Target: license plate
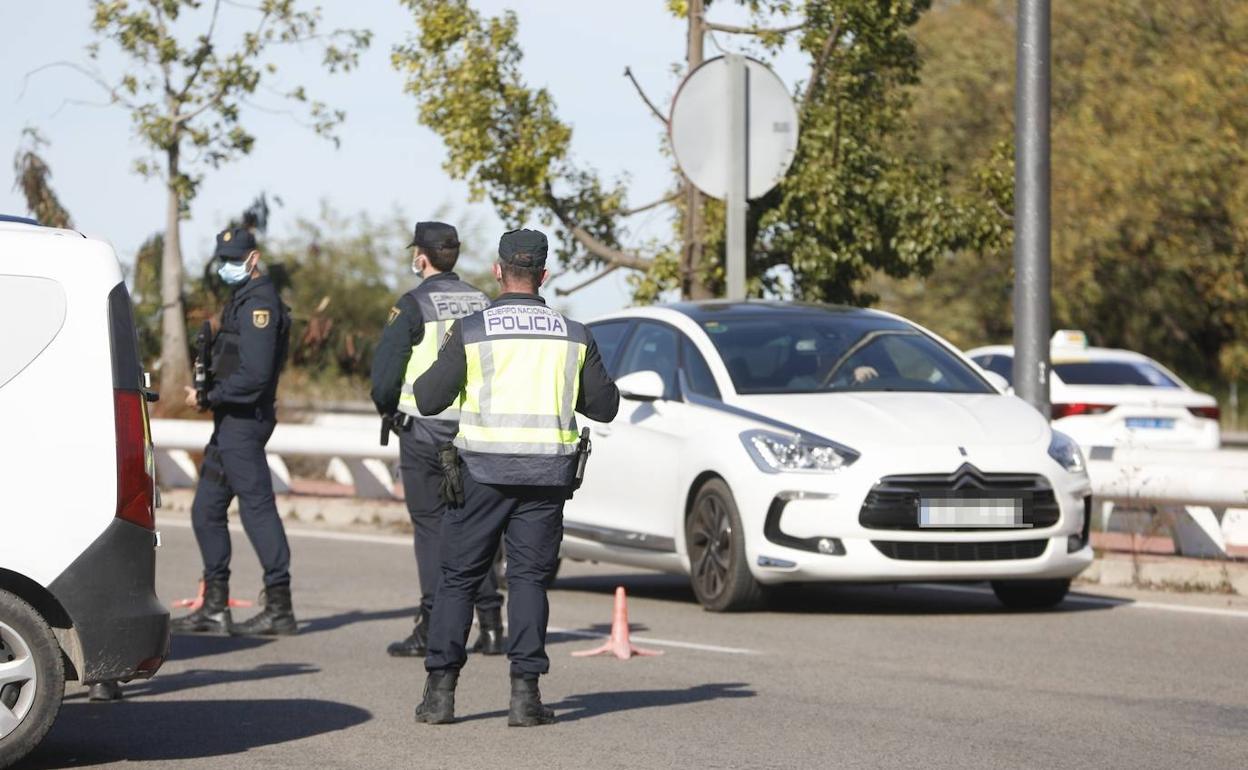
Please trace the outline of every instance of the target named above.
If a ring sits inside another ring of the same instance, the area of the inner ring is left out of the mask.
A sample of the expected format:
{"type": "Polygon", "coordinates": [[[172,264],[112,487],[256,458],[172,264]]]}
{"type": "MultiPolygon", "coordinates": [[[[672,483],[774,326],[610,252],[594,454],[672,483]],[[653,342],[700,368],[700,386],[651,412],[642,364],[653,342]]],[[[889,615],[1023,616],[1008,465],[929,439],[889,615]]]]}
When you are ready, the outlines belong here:
{"type": "Polygon", "coordinates": [[[1020,498],[1006,497],[997,498],[985,497],[977,498],[944,497],[940,498],[924,498],[920,499],[919,522],[921,528],[1020,528],[1026,526],[1023,521],[1023,502],[1020,498]]]}
{"type": "Polygon", "coordinates": [[[1171,418],[1130,417],[1125,420],[1127,429],[1142,429],[1165,430],[1171,430],[1175,428],[1175,420],[1171,418]]]}

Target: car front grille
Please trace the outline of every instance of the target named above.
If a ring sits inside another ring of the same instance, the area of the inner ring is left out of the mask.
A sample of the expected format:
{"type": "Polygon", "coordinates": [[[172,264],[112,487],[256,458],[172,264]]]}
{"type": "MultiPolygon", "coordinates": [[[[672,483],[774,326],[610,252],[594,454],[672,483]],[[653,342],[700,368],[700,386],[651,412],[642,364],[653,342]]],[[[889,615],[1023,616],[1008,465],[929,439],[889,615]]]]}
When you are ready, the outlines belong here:
{"type": "MultiPolygon", "coordinates": [[[[867,495],[860,510],[859,522],[864,528],[888,530],[920,530],[918,511],[923,496],[1014,497],[1022,501],[1022,528],[1039,529],[1056,525],[1060,517],[1060,509],[1053,491],[1044,476],[1028,474],[984,473],[968,463],[951,474],[894,475],[882,478],[867,495]]],[[[981,531],[983,527],[942,528],[943,531],[981,531]]]]}
{"type": "Polygon", "coordinates": [[[960,543],[941,542],[883,541],[872,540],[872,544],[885,556],[892,559],[911,561],[989,561],[1038,558],[1044,553],[1048,540],[1034,540],[960,543]]]}

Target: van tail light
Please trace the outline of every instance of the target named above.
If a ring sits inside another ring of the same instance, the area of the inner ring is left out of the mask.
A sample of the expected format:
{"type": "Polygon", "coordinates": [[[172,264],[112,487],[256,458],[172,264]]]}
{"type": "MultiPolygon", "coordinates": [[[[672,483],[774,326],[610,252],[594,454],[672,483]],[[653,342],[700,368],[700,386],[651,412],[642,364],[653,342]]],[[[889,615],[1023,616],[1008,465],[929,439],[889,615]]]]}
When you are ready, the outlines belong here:
{"type": "Polygon", "coordinates": [[[1202,407],[1189,407],[1188,410],[1197,417],[1209,419],[1216,421],[1220,419],[1220,408],[1217,406],[1204,406],[1202,407]]]}
{"type": "Polygon", "coordinates": [[[148,444],[145,420],[145,405],[143,393],[137,390],[114,389],[115,424],[117,455],[117,498],[116,517],[150,530],[155,530],[154,507],[154,484],[149,468],[147,452],[148,444]]]}
{"type": "Polygon", "coordinates": [[[1115,407],[1112,405],[1108,405],[1084,403],[1054,403],[1051,408],[1052,419],[1058,419],[1066,417],[1082,415],[1095,415],[1104,414],[1115,407]]]}

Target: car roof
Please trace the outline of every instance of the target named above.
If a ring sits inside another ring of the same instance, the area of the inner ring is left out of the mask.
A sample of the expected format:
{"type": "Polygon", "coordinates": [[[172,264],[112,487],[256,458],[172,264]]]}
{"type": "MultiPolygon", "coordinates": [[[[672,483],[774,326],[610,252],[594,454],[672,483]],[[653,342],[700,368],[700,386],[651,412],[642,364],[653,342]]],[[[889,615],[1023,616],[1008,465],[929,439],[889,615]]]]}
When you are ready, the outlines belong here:
{"type": "MultiPolygon", "coordinates": [[[[1114,348],[1090,347],[1085,349],[1079,348],[1066,348],[1056,347],[1050,349],[1050,360],[1055,363],[1069,363],[1091,361],[1140,361],[1155,362],[1149,357],[1138,352],[1114,348]]],[[[996,355],[1003,355],[1012,356],[1015,350],[1009,345],[994,345],[975,348],[967,352],[967,356],[996,355]]]]}
{"type": "Polygon", "coordinates": [[[44,226],[31,218],[11,215],[0,214],[0,234],[17,234],[25,236],[38,236],[42,235],[55,236],[73,235],[82,238],[88,237],[78,231],[44,226]]]}
{"type": "Polygon", "coordinates": [[[729,314],[740,317],[763,316],[773,316],[777,314],[808,314],[813,311],[835,313],[861,317],[892,318],[890,314],[864,308],[850,306],[793,301],[773,300],[755,300],[741,301],[719,300],[673,302],[662,306],[683,314],[697,321],[709,320],[729,314]]]}

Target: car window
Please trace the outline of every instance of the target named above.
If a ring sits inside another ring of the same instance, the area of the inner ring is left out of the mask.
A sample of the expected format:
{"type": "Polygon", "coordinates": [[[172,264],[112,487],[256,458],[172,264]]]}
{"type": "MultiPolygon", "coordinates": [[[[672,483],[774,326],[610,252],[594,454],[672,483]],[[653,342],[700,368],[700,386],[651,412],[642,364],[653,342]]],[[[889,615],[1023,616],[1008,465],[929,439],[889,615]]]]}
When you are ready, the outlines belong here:
{"type": "Polygon", "coordinates": [[[829,310],[779,316],[723,316],[701,323],[725,364],[738,394],[872,391],[987,393],[994,392],[978,372],[922,331],[901,320],[885,316],[829,310]]]}
{"type": "Polygon", "coordinates": [[[682,335],[682,349],[681,370],[684,375],[685,383],[691,393],[718,400],[722,399],[712,372],[705,359],[693,343],[682,335]]]}
{"type": "Polygon", "coordinates": [[[592,324],[588,326],[601,355],[604,365],[613,378],[618,376],[615,367],[620,346],[623,341],[630,324],[628,320],[620,320],[592,324]]]}
{"type": "Polygon", "coordinates": [[[12,380],[42,353],[59,333],[66,317],[67,307],[65,291],[59,282],[47,278],[4,275],[0,277],[0,325],[6,330],[4,341],[0,346],[0,388],[12,380]]]}
{"type": "Polygon", "coordinates": [[[1012,357],[999,354],[986,355],[976,356],[973,360],[982,367],[1003,377],[1011,386],[1013,383],[1013,364],[1012,357]]]}
{"type": "Polygon", "coordinates": [[[1180,388],[1180,384],[1156,366],[1146,361],[1084,361],[1054,363],[1054,370],[1064,383],[1072,385],[1123,385],[1168,388],[1180,388]]]}
{"type": "Polygon", "coordinates": [[[678,333],[672,328],[662,324],[642,321],[630,337],[622,355],[618,370],[613,376],[619,378],[634,372],[648,370],[657,372],[664,381],[664,398],[670,400],[678,399],[677,378],[678,354],[678,333]]]}

